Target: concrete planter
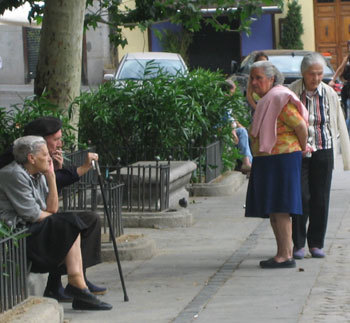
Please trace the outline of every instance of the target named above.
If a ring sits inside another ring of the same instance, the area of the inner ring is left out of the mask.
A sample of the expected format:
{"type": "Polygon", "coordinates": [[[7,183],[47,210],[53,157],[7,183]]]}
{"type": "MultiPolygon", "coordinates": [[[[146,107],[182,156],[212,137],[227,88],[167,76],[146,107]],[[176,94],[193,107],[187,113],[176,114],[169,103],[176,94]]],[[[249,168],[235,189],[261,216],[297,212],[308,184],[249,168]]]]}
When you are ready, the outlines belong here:
{"type": "MultiPolygon", "coordinates": [[[[130,165],[134,168],[132,176],[126,167],[121,169],[120,173],[122,181],[128,185],[129,192],[132,188],[131,198],[131,205],[137,205],[141,195],[145,197],[147,209],[150,203],[152,209],[160,209],[160,191],[166,192],[167,188],[165,187],[166,183],[161,183],[159,171],[157,176],[156,161],[141,161],[130,165]],[[135,167],[140,166],[140,171],[135,167]],[[141,168],[145,168],[144,172],[141,168]]],[[[193,172],[196,168],[196,164],[190,161],[172,161],[170,164],[169,187],[169,203],[168,208],[172,209],[177,207],[180,199],[189,197],[189,193],[186,189],[190,181],[193,172]]],[[[159,162],[158,165],[166,166],[169,162],[159,162]]],[[[124,202],[127,197],[124,193],[124,202]]]]}
{"type": "Polygon", "coordinates": [[[192,196],[231,196],[239,189],[246,179],[246,176],[239,172],[234,171],[232,172],[227,172],[216,179],[209,183],[195,183],[189,186],[189,190],[192,196]]]}

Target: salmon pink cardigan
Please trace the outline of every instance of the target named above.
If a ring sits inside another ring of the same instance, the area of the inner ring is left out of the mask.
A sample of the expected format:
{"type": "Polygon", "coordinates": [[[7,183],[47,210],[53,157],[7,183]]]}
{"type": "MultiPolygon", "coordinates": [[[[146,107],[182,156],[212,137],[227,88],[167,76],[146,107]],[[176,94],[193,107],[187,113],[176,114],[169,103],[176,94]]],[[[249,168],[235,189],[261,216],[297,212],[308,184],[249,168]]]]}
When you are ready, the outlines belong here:
{"type": "Polygon", "coordinates": [[[271,153],[272,149],[276,143],[277,139],[277,119],[283,108],[289,103],[295,105],[301,115],[308,125],[308,111],[296,95],[296,94],[283,85],[276,85],[271,89],[258,101],[250,132],[253,137],[259,137],[259,152],[271,153]]]}

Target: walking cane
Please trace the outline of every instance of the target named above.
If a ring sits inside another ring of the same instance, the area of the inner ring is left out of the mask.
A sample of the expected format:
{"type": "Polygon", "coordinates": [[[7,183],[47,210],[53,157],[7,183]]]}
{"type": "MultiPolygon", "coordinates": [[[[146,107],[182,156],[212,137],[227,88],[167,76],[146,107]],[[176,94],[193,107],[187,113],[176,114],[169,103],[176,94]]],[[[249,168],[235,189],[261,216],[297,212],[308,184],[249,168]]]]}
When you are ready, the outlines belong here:
{"type": "Polygon", "coordinates": [[[107,202],[105,196],[103,186],[103,182],[99,165],[97,161],[93,160],[92,159],[92,163],[93,169],[97,171],[98,179],[102,195],[103,202],[104,206],[104,209],[107,217],[111,238],[112,236],[112,241],[115,255],[117,263],[119,274],[124,294],[124,300],[125,302],[129,301],[128,295],[127,294],[125,285],[121,266],[117,246],[113,229],[110,217],[109,211],[107,206],[107,202]]]}

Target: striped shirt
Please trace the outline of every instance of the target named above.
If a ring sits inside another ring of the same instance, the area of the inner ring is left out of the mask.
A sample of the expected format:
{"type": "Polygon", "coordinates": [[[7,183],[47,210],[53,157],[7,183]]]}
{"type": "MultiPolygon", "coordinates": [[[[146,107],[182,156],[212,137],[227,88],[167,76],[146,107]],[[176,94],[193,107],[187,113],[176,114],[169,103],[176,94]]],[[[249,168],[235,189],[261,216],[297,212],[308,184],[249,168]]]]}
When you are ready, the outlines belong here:
{"type": "Polygon", "coordinates": [[[314,92],[307,91],[303,83],[303,91],[301,92],[300,99],[305,106],[309,113],[309,117],[308,142],[314,150],[331,149],[332,147],[332,134],[330,128],[330,103],[328,97],[327,99],[326,91],[321,82],[320,84],[314,92]]]}

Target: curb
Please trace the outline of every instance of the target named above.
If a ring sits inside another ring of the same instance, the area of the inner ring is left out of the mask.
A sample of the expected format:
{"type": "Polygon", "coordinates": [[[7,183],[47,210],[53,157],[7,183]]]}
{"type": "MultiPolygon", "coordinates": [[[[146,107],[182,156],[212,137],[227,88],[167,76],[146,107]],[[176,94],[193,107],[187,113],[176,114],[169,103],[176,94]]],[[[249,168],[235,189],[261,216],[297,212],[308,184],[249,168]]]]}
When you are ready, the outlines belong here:
{"type": "Polygon", "coordinates": [[[190,195],[193,196],[231,196],[239,189],[246,179],[246,175],[243,175],[241,172],[234,171],[230,172],[227,172],[223,174],[216,179],[209,183],[203,183],[193,184],[189,187],[190,195]]]}
{"type": "Polygon", "coordinates": [[[44,289],[45,291],[47,281],[48,273],[40,274],[42,273],[33,273],[29,272],[27,283],[28,287],[28,294],[34,296],[39,296],[41,297],[44,293],[44,289]]]}
{"type": "Polygon", "coordinates": [[[36,323],[41,322],[60,323],[64,323],[64,314],[63,307],[55,300],[50,298],[38,297],[34,297],[30,296],[30,297],[20,304],[16,306],[12,309],[0,315],[0,323],[36,323]]]}
{"type": "Polygon", "coordinates": [[[191,213],[186,209],[182,209],[178,210],[174,209],[170,209],[165,211],[159,212],[133,212],[123,213],[123,227],[134,228],[140,227],[145,228],[153,228],[158,229],[167,228],[188,227],[193,224],[193,217],[191,213]]]}
{"type": "MultiPolygon", "coordinates": [[[[144,260],[150,259],[155,255],[156,251],[156,244],[154,240],[144,236],[145,235],[124,235],[117,238],[117,244],[119,257],[121,261],[144,260]]],[[[101,257],[103,262],[111,262],[116,261],[114,250],[112,242],[106,243],[101,243],[101,257]]]]}

